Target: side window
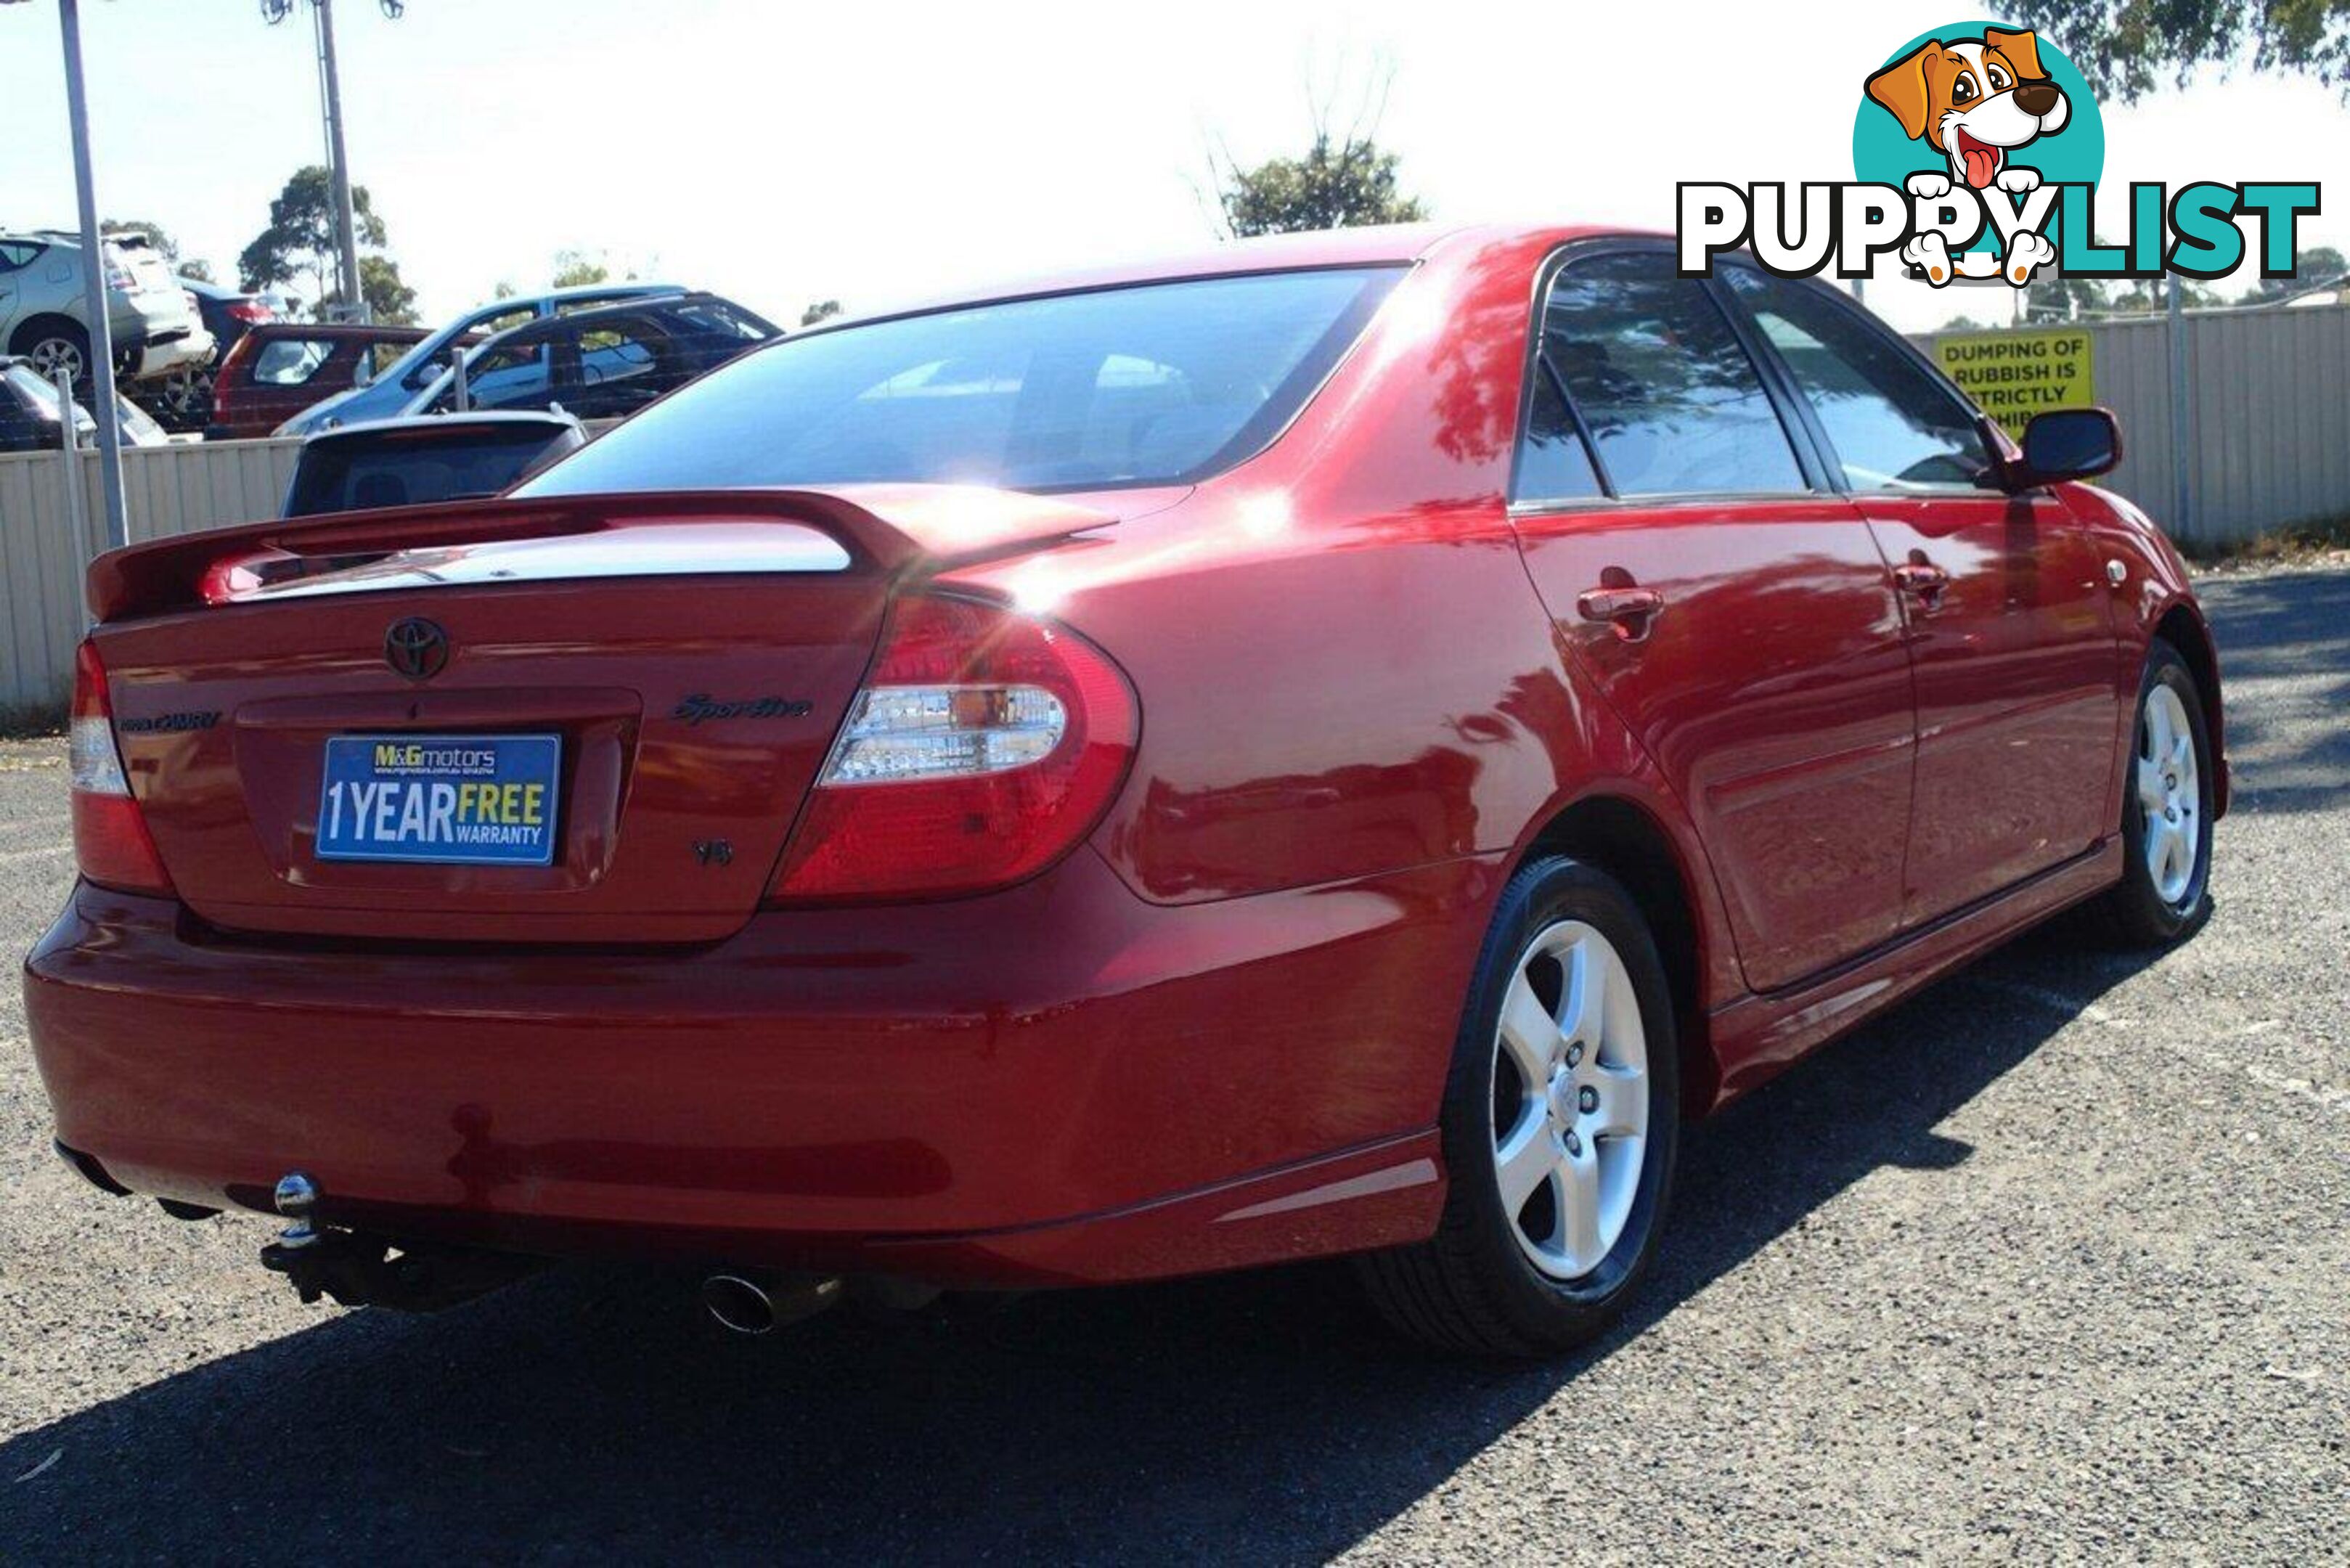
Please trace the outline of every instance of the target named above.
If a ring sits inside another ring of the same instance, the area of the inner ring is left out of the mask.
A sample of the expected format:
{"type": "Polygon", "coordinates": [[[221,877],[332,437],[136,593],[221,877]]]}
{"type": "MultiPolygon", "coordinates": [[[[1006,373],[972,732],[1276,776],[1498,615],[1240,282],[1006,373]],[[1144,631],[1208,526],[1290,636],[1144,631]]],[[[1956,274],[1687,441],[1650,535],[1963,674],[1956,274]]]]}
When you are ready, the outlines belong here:
{"type": "Polygon", "coordinates": [[[257,384],[279,386],[298,386],[309,380],[331,352],[331,344],[317,339],[278,338],[263,345],[254,358],[250,379],[257,384]]]}
{"type": "Polygon", "coordinates": [[[36,243],[17,240],[0,240],[0,273],[18,270],[27,265],[39,255],[45,247],[36,243]]]}
{"type": "Polygon", "coordinates": [[[647,377],[656,369],[655,335],[644,321],[624,317],[607,326],[600,326],[578,334],[577,346],[581,380],[588,386],[647,377]]]}
{"type": "Polygon", "coordinates": [[[359,386],[370,385],[401,358],[412,345],[396,340],[364,345],[359,351],[354,383],[359,386]]]}
{"type": "Polygon", "coordinates": [[[1569,265],[1555,276],[1544,307],[1542,350],[1591,433],[1599,467],[1618,495],[1800,492],[1808,489],[1788,436],[1752,363],[1701,281],[1675,276],[1669,254],[1643,252],[1606,255],[1569,265]]]}
{"type": "MultiPolygon", "coordinates": [[[[542,337],[536,340],[507,344],[474,357],[465,369],[468,406],[477,410],[544,410],[555,397],[549,347],[542,337]]],[[[453,383],[436,397],[430,411],[448,411],[454,407],[453,383]]]]}
{"type": "Polygon", "coordinates": [[[1814,410],[1848,483],[1859,492],[1981,485],[1991,462],[1971,409],[1958,393],[1912,359],[1877,327],[1822,292],[1742,266],[1731,266],[1724,274],[1814,410]]]}
{"type": "Polygon", "coordinates": [[[1544,353],[1538,352],[1529,395],[1527,421],[1520,446],[1512,489],[1513,503],[1534,504],[1569,501],[1604,493],[1590,455],[1559,389],[1559,375],[1544,353]]]}

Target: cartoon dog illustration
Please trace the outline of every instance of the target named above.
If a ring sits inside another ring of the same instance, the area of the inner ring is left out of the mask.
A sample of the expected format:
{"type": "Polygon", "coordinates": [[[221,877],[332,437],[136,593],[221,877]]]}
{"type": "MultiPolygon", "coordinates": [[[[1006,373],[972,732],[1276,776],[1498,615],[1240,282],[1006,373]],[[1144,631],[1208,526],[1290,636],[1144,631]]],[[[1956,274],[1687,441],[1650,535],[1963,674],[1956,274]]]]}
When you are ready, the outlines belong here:
{"type": "MultiPolygon", "coordinates": [[[[1937,199],[1948,194],[1954,180],[1979,191],[1993,186],[2019,197],[2042,184],[2038,170],[2009,161],[2011,152],[2062,130],[2070,119],[2070,101],[2041,67],[2035,33],[1988,27],[1981,39],[1931,40],[1867,78],[1867,95],[1895,116],[1909,139],[1923,140],[1948,160],[1950,172],[1922,171],[1909,176],[1905,188],[1917,198],[1937,199]]],[[[1985,275],[1969,256],[1954,264],[1939,234],[1929,232],[1906,244],[1901,254],[1938,287],[1958,275],[1985,275]]],[[[2018,235],[2003,264],[2020,286],[2036,266],[2054,260],[2054,244],[2028,232],[2018,235]]]]}
{"type": "Polygon", "coordinates": [[[2067,98],[2041,67],[2035,33],[1988,28],[1981,40],[1931,41],[1867,78],[1867,94],[1895,116],[1911,140],[1922,140],[1950,161],[1950,177],[1981,191],[1992,185],[2015,193],[2039,185],[2038,171],[2008,163],[2011,151],[2063,129],[2071,115],[2067,98]]]}

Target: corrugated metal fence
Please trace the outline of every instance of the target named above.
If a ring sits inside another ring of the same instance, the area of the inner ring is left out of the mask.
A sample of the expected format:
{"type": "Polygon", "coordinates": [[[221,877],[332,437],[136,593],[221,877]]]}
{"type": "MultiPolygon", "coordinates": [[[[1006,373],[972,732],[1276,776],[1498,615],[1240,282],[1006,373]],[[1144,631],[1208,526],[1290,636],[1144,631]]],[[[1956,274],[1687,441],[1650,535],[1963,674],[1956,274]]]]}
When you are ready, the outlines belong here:
{"type": "MultiPolygon", "coordinates": [[[[2123,429],[2125,460],[2105,483],[2137,501],[2178,540],[2208,545],[2238,541],[2294,524],[2350,515],[2350,306],[2327,305],[2270,309],[2190,311],[2184,317],[2189,396],[2188,514],[2175,518],[2169,327],[2165,316],[2093,323],[2095,400],[2116,411],[2123,429]]],[[[1937,334],[1919,334],[1914,339],[1931,355],[1937,334]]]]}
{"type": "MultiPolygon", "coordinates": [[[[2191,313],[2185,317],[2190,400],[2189,517],[2173,519],[2168,323],[2162,317],[2094,324],[2095,396],[2122,420],[2126,459],[2108,483],[2136,499],[2182,538],[2202,543],[2229,542],[2294,524],[2350,514],[2350,305],[2191,313]]],[[[82,628],[81,568],[99,541],[71,537],[61,453],[0,455],[0,710],[60,701],[70,691],[73,650],[82,628]]],[[[135,541],[275,515],[294,467],[298,441],[265,441],[133,449],[123,453],[130,535],[135,541]]],[[[96,454],[84,454],[84,493],[96,530],[99,491],[96,454]]]]}
{"type": "Polygon", "coordinates": [[[2184,317],[2189,394],[2189,514],[2174,520],[2168,323],[2160,317],[2095,325],[2096,397],[2120,417],[2125,437],[2125,461],[2107,483],[2136,500],[2181,539],[2206,544],[2228,543],[2293,524],[2350,515],[2350,306],[2190,312],[2184,317]]]}
{"type": "MultiPolygon", "coordinates": [[[[74,651],[86,623],[82,589],[83,568],[105,543],[98,454],[80,453],[86,536],[76,538],[68,502],[64,452],[0,454],[0,711],[61,701],[70,693],[74,651]]],[[[128,448],[122,455],[128,526],[133,542],[276,516],[295,467],[298,439],[128,448]]]]}

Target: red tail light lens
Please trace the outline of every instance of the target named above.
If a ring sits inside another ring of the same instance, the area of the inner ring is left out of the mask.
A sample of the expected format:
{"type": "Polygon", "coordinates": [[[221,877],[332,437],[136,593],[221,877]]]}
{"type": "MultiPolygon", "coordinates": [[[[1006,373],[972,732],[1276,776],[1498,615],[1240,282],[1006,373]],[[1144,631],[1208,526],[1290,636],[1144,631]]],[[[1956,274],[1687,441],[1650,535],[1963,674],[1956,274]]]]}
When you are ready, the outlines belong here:
{"type": "Polygon", "coordinates": [[[939,596],[914,596],[894,605],[880,653],[813,791],[770,888],[770,903],[950,896],[1008,886],[1046,868],[1080,842],[1100,818],[1124,779],[1139,732],[1139,705],[1123,675],[1102,651],[1063,627],[996,606],[939,596]]]}
{"type": "Polygon", "coordinates": [[[106,674],[93,645],[86,639],[78,651],[76,685],[69,727],[69,769],[72,825],[79,873],[88,881],[124,892],[168,894],[172,887],[128,783],[116,741],[106,674]]]}
{"type": "Polygon", "coordinates": [[[232,301],[225,306],[226,312],[232,318],[250,324],[262,324],[274,319],[274,311],[268,306],[258,300],[232,301]]]}

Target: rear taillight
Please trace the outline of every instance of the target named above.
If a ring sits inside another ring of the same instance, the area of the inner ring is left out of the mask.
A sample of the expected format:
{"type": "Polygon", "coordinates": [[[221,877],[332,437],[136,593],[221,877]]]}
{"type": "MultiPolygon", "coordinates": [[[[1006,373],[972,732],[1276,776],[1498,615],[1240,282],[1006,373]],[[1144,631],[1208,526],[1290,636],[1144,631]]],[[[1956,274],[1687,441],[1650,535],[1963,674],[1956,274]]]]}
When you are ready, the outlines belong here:
{"type": "Polygon", "coordinates": [[[274,311],[265,304],[258,300],[232,301],[225,306],[226,314],[233,319],[250,324],[262,324],[274,320],[274,311]]]}
{"type": "Polygon", "coordinates": [[[72,820],[78,870],[88,881],[120,890],[142,893],[168,893],[172,888],[127,780],[114,732],[106,673],[92,643],[84,640],[78,650],[69,731],[69,768],[72,820]]]}
{"type": "Polygon", "coordinates": [[[770,888],[769,902],[949,896],[1008,886],[1045,869],[1076,846],[1095,826],[1118,789],[1135,749],[1140,715],[1132,690],[1108,657],[1066,628],[996,606],[941,596],[914,596],[893,606],[880,652],[816,783],[770,888]]]}

